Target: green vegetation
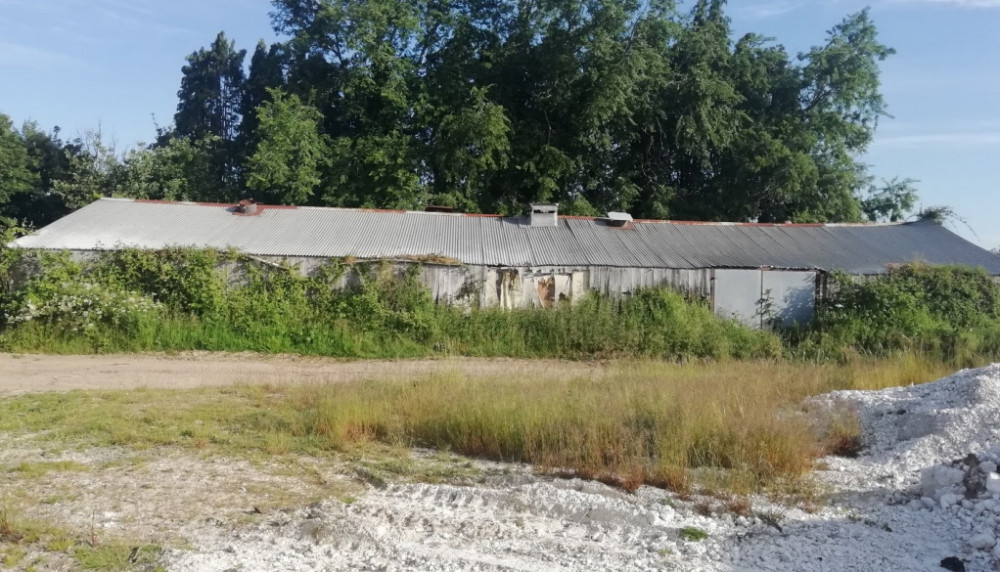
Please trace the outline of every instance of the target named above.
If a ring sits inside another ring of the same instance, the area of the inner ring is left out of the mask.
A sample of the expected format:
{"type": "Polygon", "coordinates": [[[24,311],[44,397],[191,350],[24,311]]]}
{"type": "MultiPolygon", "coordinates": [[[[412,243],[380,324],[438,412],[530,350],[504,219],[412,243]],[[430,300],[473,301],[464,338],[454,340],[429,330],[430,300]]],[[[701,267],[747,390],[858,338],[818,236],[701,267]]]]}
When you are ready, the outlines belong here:
{"type": "Polygon", "coordinates": [[[1000,286],[982,270],[957,266],[947,267],[912,264],[891,269],[886,276],[857,281],[842,275],[835,275],[832,286],[836,293],[828,303],[819,307],[815,321],[808,329],[788,333],[790,344],[798,353],[812,357],[842,357],[852,352],[883,357],[901,351],[914,352],[966,366],[981,361],[981,356],[1000,357],[1000,286]]]}
{"type": "MultiPolygon", "coordinates": [[[[856,282],[837,276],[837,297],[819,309],[814,326],[779,333],[757,332],[715,317],[706,305],[665,290],[643,291],[620,303],[597,295],[546,310],[458,309],[435,304],[418,280],[419,265],[402,272],[387,264],[334,261],[307,277],[280,266],[262,265],[232,252],[177,250],[150,252],[127,250],[105,253],[89,263],[72,262],[66,254],[0,252],[0,261],[14,259],[37,270],[19,289],[0,295],[3,324],[0,345],[11,350],[82,352],[206,349],[304,353],[354,357],[443,355],[540,356],[630,358],[607,373],[584,379],[473,379],[449,375],[341,385],[301,387],[237,387],[184,392],[154,391],[78,393],[13,397],[0,402],[0,431],[44,432],[44,438],[96,446],[218,448],[231,455],[317,454],[354,451],[358,446],[424,447],[496,460],[525,462],[562,474],[598,479],[630,489],[645,483],[684,491],[693,484],[739,496],[753,491],[793,489],[820,454],[855,454],[861,431],[851,411],[803,411],[804,398],[838,389],[875,389],[930,380],[948,373],[955,363],[970,365],[999,354],[1000,287],[982,272],[956,267],[905,266],[883,277],[856,282]],[[350,272],[352,287],[335,290],[350,272]]],[[[406,467],[365,465],[357,477],[377,484],[406,467]]],[[[70,463],[11,466],[23,476],[84,468],[70,463]]]]}
{"type": "MultiPolygon", "coordinates": [[[[20,560],[27,554],[25,547],[35,545],[64,550],[77,542],[68,531],[43,521],[26,517],[13,503],[9,497],[3,495],[0,499],[0,546],[5,548],[6,560],[20,560]]],[[[13,567],[18,563],[5,562],[6,565],[13,567]]]]}
{"type": "Polygon", "coordinates": [[[881,43],[868,10],[846,16],[804,53],[789,53],[777,39],[731,27],[725,0],[692,0],[682,8],[672,0],[563,0],[458,2],[413,0],[274,0],[271,17],[279,42],[258,44],[250,56],[223,32],[178,63],[181,78],[173,124],[157,129],[152,143],[121,151],[104,142],[100,131],[67,141],[31,122],[19,127],[0,114],[0,216],[44,225],[102,195],[157,199],[229,202],[250,194],[264,203],[419,209],[430,204],[451,206],[461,211],[520,214],[531,201],[558,201],[569,215],[627,211],[639,218],[807,222],[905,219],[917,197],[908,178],[874,183],[862,158],[888,108],[880,91],[880,66],[894,51],[881,43]]]}
{"type": "Polygon", "coordinates": [[[458,309],[436,304],[418,280],[418,264],[400,274],[390,266],[376,263],[348,265],[336,260],[306,278],[292,270],[261,265],[233,253],[179,250],[148,252],[127,250],[107,253],[92,263],[76,263],[64,255],[41,253],[24,261],[43,270],[0,302],[4,327],[0,335],[0,347],[8,350],[76,353],[198,349],[202,350],[280,352],[349,357],[407,357],[443,354],[526,357],[588,357],[643,356],[665,358],[777,358],[781,352],[779,337],[716,318],[707,305],[666,290],[640,292],[621,303],[597,295],[550,310],[458,309]],[[340,292],[333,287],[349,271],[359,284],[340,292]],[[230,288],[219,267],[235,273],[246,285],[230,288]]]}
{"type": "Polygon", "coordinates": [[[84,545],[73,549],[73,558],[82,570],[116,571],[137,570],[163,570],[157,566],[162,549],[158,546],[152,545],[136,546],[118,542],[93,546],[84,545]]]}
{"type": "Polygon", "coordinates": [[[688,541],[695,542],[708,538],[709,534],[705,531],[698,528],[689,526],[680,529],[679,533],[681,538],[688,541]]]}
{"type": "Polygon", "coordinates": [[[75,533],[45,521],[26,517],[7,496],[0,497],[0,564],[4,570],[13,569],[35,570],[34,565],[41,563],[54,554],[69,554],[79,569],[91,570],[149,572],[164,570],[158,564],[162,550],[159,546],[130,544],[120,539],[99,537],[93,529],[85,533],[75,533]],[[32,566],[22,566],[30,554],[32,566]]]}
{"type": "Polygon", "coordinates": [[[0,249],[0,287],[8,282],[14,266],[34,272],[15,290],[0,290],[0,349],[7,351],[73,353],[201,350],[307,354],[346,357],[412,357],[442,355],[585,358],[643,357],[667,359],[800,359],[824,361],[911,353],[962,366],[1000,356],[1000,286],[982,270],[914,264],[897,267],[884,276],[857,280],[834,274],[828,283],[831,297],[819,306],[813,324],[776,333],[758,332],[715,316],[706,304],[666,289],[640,291],[621,302],[596,294],[549,309],[459,308],[436,304],[419,279],[420,266],[416,262],[404,270],[388,263],[335,260],[304,277],[294,268],[265,264],[233,252],[176,249],[154,252],[127,250],[103,253],[90,262],[74,262],[67,254],[22,252],[0,249]]]}
{"type": "Polygon", "coordinates": [[[18,473],[20,477],[28,478],[32,478],[41,476],[51,471],[61,472],[72,471],[87,471],[89,468],[85,465],[71,461],[54,461],[50,462],[23,462],[10,468],[8,472],[18,473]]]}

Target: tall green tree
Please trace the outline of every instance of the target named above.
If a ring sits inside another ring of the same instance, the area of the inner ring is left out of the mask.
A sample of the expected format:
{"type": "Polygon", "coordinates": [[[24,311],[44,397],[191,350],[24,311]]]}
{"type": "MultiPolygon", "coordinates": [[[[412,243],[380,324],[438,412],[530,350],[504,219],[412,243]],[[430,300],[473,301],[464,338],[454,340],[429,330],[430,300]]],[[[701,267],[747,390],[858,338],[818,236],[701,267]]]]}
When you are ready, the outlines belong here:
{"type": "Polygon", "coordinates": [[[243,67],[246,50],[236,50],[234,41],[227,40],[224,32],[220,32],[207,50],[202,48],[187,56],[187,63],[182,69],[181,87],[178,92],[178,105],[174,120],[177,135],[181,137],[200,138],[210,134],[229,142],[236,138],[239,122],[245,79],[243,67]]]}
{"type": "Polygon", "coordinates": [[[236,49],[235,42],[227,39],[224,32],[220,32],[208,49],[200,49],[187,56],[187,64],[183,67],[173,134],[204,147],[210,147],[214,167],[212,184],[219,190],[215,200],[233,199],[238,194],[240,171],[240,155],[237,141],[246,79],[243,67],[246,51],[236,49]]]}
{"type": "Polygon", "coordinates": [[[56,181],[67,180],[71,175],[72,159],[82,153],[82,146],[77,142],[63,142],[60,137],[60,131],[57,126],[51,134],[43,130],[34,122],[25,122],[22,126],[21,133],[30,161],[31,170],[38,175],[37,184],[33,185],[29,191],[17,193],[10,198],[5,208],[9,215],[18,220],[27,221],[33,226],[38,227],[46,225],[67,214],[70,210],[59,196],[53,192],[56,181]]]}
{"type": "MultiPolygon", "coordinates": [[[[285,40],[271,46],[259,42],[243,79],[243,54],[221,34],[211,46],[188,57],[176,119],[176,136],[210,152],[216,181],[203,181],[199,166],[181,179],[197,189],[218,188],[215,200],[234,199],[242,182],[263,200],[344,206],[418,208],[435,202],[465,209],[517,214],[531,201],[560,201],[571,212],[591,214],[624,209],[639,217],[766,221],[895,220],[911,210],[916,196],[911,183],[874,188],[861,157],[887,109],[879,89],[879,65],[894,52],[880,43],[868,10],[849,16],[828,32],[825,43],[793,56],[774,40],[753,33],[735,37],[722,0],[696,0],[685,14],[668,0],[273,0],[272,23],[285,40]]],[[[200,189],[182,194],[203,197],[200,189]]]]}
{"type": "MultiPolygon", "coordinates": [[[[58,126],[50,133],[43,130],[34,122],[26,122],[18,134],[10,128],[0,127],[0,139],[9,143],[11,134],[18,135],[22,149],[15,152],[20,168],[0,168],[0,173],[14,174],[20,183],[12,194],[0,203],[0,210],[7,216],[35,227],[46,225],[101,196],[113,194],[113,178],[120,164],[113,150],[103,139],[99,130],[92,130],[70,141],[62,141],[58,126]]],[[[0,152],[1,156],[10,154],[0,152]]]]}
{"type": "Polygon", "coordinates": [[[0,214],[4,212],[4,208],[16,194],[31,192],[40,181],[37,172],[33,171],[30,157],[21,134],[14,129],[13,124],[9,116],[0,113],[0,214]]]}
{"type": "Polygon", "coordinates": [[[917,201],[918,194],[914,186],[916,180],[895,178],[890,180],[883,180],[881,187],[871,184],[867,193],[861,202],[861,208],[864,218],[871,222],[899,222],[904,220],[912,211],[917,201]]]}
{"type": "Polygon", "coordinates": [[[318,110],[304,103],[295,95],[286,95],[272,88],[269,99],[258,108],[257,146],[247,165],[247,185],[256,195],[256,199],[283,204],[307,204],[311,202],[314,192],[320,181],[320,165],[328,151],[324,139],[318,130],[322,116],[318,110]]]}
{"type": "Polygon", "coordinates": [[[270,99],[270,89],[282,89],[284,85],[284,58],[283,47],[280,43],[269,46],[261,39],[257,45],[251,59],[241,99],[239,134],[239,146],[242,157],[249,158],[255,150],[257,142],[255,137],[258,126],[257,109],[270,99]]]}
{"type": "Polygon", "coordinates": [[[424,129],[417,106],[421,98],[420,78],[427,54],[445,31],[450,2],[435,3],[424,0],[321,0],[280,0],[274,3],[276,29],[291,36],[292,61],[288,80],[289,90],[302,96],[311,95],[324,114],[323,130],[330,138],[331,168],[324,178],[321,195],[326,204],[351,206],[418,207],[423,200],[422,154],[425,150],[417,136],[424,129]]]}

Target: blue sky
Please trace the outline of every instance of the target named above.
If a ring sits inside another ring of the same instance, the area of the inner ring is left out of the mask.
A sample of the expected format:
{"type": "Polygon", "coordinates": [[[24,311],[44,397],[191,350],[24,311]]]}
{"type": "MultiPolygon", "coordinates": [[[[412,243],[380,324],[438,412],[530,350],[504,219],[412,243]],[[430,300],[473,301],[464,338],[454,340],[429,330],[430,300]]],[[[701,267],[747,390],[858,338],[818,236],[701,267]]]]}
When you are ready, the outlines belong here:
{"type": "MultiPolygon", "coordinates": [[[[958,223],[953,229],[988,248],[1000,245],[1000,185],[997,172],[1000,160],[1000,0],[729,0],[729,11],[736,35],[752,31],[772,36],[794,53],[823,42],[825,32],[847,14],[870,5],[883,42],[899,52],[883,65],[883,91],[893,118],[884,119],[870,152],[864,158],[877,176],[917,178],[923,205],[950,204],[975,232],[958,223]]],[[[250,52],[258,39],[276,40],[269,21],[269,0],[0,0],[0,110],[18,122],[34,120],[47,130],[58,124],[67,138],[98,126],[122,149],[154,137],[154,120],[165,126],[172,120],[184,57],[197,48],[209,44],[220,29],[250,52]]]]}

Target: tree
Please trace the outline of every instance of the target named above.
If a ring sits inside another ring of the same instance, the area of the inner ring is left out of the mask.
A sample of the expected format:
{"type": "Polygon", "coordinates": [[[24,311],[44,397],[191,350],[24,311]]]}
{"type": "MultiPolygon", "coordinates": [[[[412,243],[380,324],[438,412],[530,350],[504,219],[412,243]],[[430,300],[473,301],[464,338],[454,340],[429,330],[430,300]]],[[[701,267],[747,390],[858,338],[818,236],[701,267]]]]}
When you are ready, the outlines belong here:
{"type": "Polygon", "coordinates": [[[269,99],[258,108],[257,148],[248,163],[247,186],[256,193],[258,198],[282,204],[307,204],[311,199],[315,189],[320,183],[320,164],[326,152],[326,147],[318,127],[323,116],[314,108],[305,104],[295,95],[287,95],[273,88],[269,93],[269,99]]]}
{"type": "Polygon", "coordinates": [[[182,69],[182,80],[178,95],[179,100],[174,120],[174,135],[206,147],[211,143],[213,170],[211,184],[217,187],[218,193],[214,200],[225,200],[234,198],[238,192],[240,162],[237,142],[245,83],[243,64],[246,54],[245,50],[236,50],[234,42],[227,40],[224,32],[220,32],[208,50],[203,48],[187,56],[187,64],[182,69]]]}
{"type": "Polygon", "coordinates": [[[212,160],[212,152],[218,145],[218,138],[209,135],[199,139],[191,139],[167,136],[163,143],[146,147],[142,146],[132,149],[126,154],[114,182],[114,193],[120,196],[149,199],[191,201],[213,201],[218,199],[218,189],[213,185],[215,165],[212,160]]]}
{"type": "Polygon", "coordinates": [[[911,179],[895,179],[884,181],[882,187],[877,188],[873,186],[869,191],[868,196],[861,201],[861,208],[866,219],[872,222],[897,222],[905,220],[916,203],[917,197],[917,191],[912,185],[918,181],[911,179]]]}
{"type": "Polygon", "coordinates": [[[239,128],[239,144],[241,156],[245,159],[253,155],[257,142],[255,138],[258,125],[257,111],[260,106],[270,99],[269,90],[284,88],[284,64],[283,47],[280,43],[269,46],[261,39],[257,45],[251,60],[241,100],[241,120],[239,128]]]}
{"type": "Polygon", "coordinates": [[[673,0],[275,0],[272,21],[283,42],[257,45],[246,79],[241,71],[244,54],[220,33],[211,47],[189,55],[180,91],[175,136],[187,142],[145,164],[146,178],[167,177],[154,193],[233,200],[244,183],[264,200],[345,206],[418,208],[433,202],[471,211],[518,213],[531,201],[557,201],[579,214],[625,209],[638,217],[777,222],[900,220],[917,199],[911,181],[895,179],[876,189],[860,156],[867,148],[887,108],[879,89],[879,65],[894,52],[880,42],[868,10],[847,17],[828,32],[825,42],[795,57],[774,40],[751,33],[735,37],[722,0],[695,0],[688,14],[679,13],[673,0]],[[203,149],[211,166],[206,175],[188,151],[203,149]],[[183,179],[188,191],[170,190],[183,179]],[[186,175],[175,173],[181,156],[186,175]]]}
{"type": "Polygon", "coordinates": [[[330,169],[324,174],[320,196],[326,205],[418,208],[424,196],[423,147],[420,136],[426,129],[420,109],[422,82],[429,54],[447,32],[452,2],[433,3],[422,0],[319,0],[277,0],[273,16],[276,30],[290,35],[288,82],[289,92],[307,98],[323,111],[322,132],[330,138],[330,169]]]}
{"type": "Polygon", "coordinates": [[[21,134],[24,145],[29,157],[30,169],[37,174],[37,182],[27,191],[14,194],[1,210],[5,210],[11,218],[21,221],[27,221],[31,226],[40,227],[53,222],[70,211],[59,196],[53,192],[55,181],[68,179],[71,175],[72,159],[82,151],[81,147],[72,142],[64,143],[59,137],[60,130],[57,126],[50,135],[33,122],[26,122],[22,125],[21,134]]]}
{"type": "Polygon", "coordinates": [[[433,192],[428,202],[455,207],[468,211],[475,211],[481,198],[479,194],[483,186],[489,181],[489,174],[508,166],[511,147],[510,138],[511,124],[503,108],[489,100],[485,90],[474,88],[470,96],[474,101],[445,113],[440,119],[432,140],[432,157],[434,177],[433,192]]]}
{"type": "Polygon", "coordinates": [[[200,49],[187,56],[187,64],[182,69],[182,80],[178,96],[179,100],[174,120],[177,136],[189,138],[201,138],[207,135],[214,135],[225,141],[233,141],[236,137],[240,118],[241,102],[245,82],[243,63],[246,54],[245,50],[235,50],[235,42],[227,40],[224,32],[220,32],[208,50],[200,49]]]}
{"type": "Polygon", "coordinates": [[[32,191],[39,182],[38,174],[31,169],[31,161],[23,139],[15,129],[9,116],[0,113],[0,214],[13,196],[19,193],[26,193],[32,191]]]}
{"type": "Polygon", "coordinates": [[[114,187],[114,178],[120,168],[120,164],[113,145],[104,141],[102,133],[99,129],[88,131],[75,141],[77,152],[69,155],[69,169],[66,177],[52,181],[52,193],[60,199],[67,209],[74,210],[87,205],[101,197],[111,195],[114,187]]]}

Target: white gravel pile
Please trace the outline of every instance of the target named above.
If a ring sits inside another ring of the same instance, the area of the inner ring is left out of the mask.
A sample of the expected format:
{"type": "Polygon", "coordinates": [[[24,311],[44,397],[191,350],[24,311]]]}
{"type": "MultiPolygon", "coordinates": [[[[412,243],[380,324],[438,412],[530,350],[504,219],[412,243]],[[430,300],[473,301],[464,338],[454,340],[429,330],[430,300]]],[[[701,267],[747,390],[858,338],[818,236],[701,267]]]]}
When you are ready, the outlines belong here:
{"type": "Polygon", "coordinates": [[[851,570],[997,570],[1000,556],[996,541],[1000,520],[1000,364],[981,369],[965,371],[930,384],[872,392],[838,392],[815,399],[820,404],[848,404],[856,409],[864,429],[864,453],[856,459],[829,458],[817,477],[831,489],[827,505],[813,514],[755,499],[755,516],[704,515],[703,499],[680,500],[674,495],[646,487],[630,495],[597,483],[534,477],[525,469],[476,487],[406,483],[373,490],[349,505],[332,500],[299,510],[269,514],[257,525],[235,528],[206,522],[192,534],[193,548],[171,552],[167,568],[172,571],[281,570],[437,571],[702,570],[846,571],[851,570]]]}

